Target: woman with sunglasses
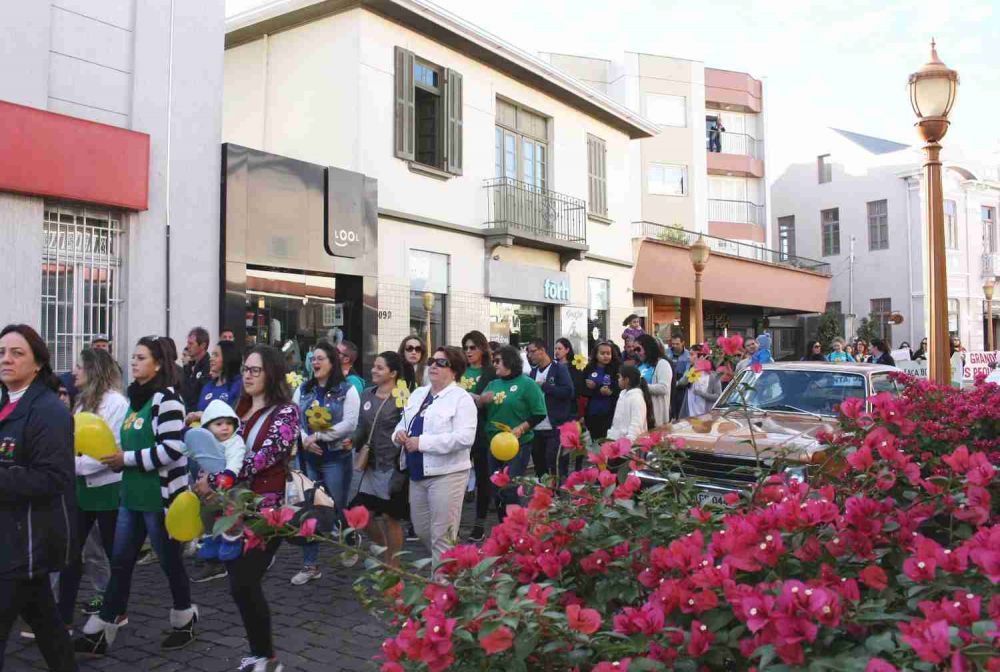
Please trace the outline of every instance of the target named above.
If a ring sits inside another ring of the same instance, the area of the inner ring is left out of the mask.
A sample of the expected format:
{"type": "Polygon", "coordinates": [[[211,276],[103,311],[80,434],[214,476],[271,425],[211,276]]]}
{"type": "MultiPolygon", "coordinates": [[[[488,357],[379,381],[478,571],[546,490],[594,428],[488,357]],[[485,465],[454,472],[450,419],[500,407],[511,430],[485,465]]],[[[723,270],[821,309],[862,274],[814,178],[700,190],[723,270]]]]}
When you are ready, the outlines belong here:
{"type": "Polygon", "coordinates": [[[822,352],[822,343],[814,340],[809,342],[807,350],[801,361],[827,361],[822,352]]]}
{"type": "Polygon", "coordinates": [[[471,331],[462,338],[463,349],[468,367],[460,380],[460,386],[469,392],[478,407],[478,419],[476,441],[472,451],[472,457],[475,470],[476,490],[476,516],[474,525],[468,537],[469,541],[477,542],[482,541],[485,535],[485,523],[492,497],[492,486],[488,462],[489,446],[486,436],[486,426],[487,404],[480,398],[483,392],[496,375],[493,366],[491,352],[485,335],[478,331],[471,331]]]}
{"type": "Polygon", "coordinates": [[[463,501],[471,465],[470,450],[475,441],[478,418],[476,405],[471,396],[456,383],[466,369],[466,358],[458,348],[447,346],[436,350],[429,361],[428,372],[429,385],[419,388],[411,394],[393,437],[393,442],[404,449],[400,457],[400,467],[407,469],[410,479],[409,501],[411,518],[418,536],[431,551],[435,566],[457,535],[460,523],[463,501]]]}
{"type": "Polygon", "coordinates": [[[181,543],[169,537],[165,525],[165,512],[178,494],[189,489],[189,472],[182,439],[184,424],[184,405],[177,391],[176,349],[168,338],[150,336],[139,339],[132,356],[131,371],[133,382],[127,389],[129,408],[121,429],[121,449],[101,459],[106,466],[121,472],[120,499],[111,564],[111,575],[100,612],[90,617],[75,644],[76,653],[99,656],[106,654],[125,618],[134,570],[143,543],[148,535],[168,582],[173,600],[170,616],[171,629],[161,644],[162,650],[175,650],[190,644],[195,638],[194,627],[198,620],[198,609],[191,602],[190,582],[183,563],[181,543]]]}
{"type": "Polygon", "coordinates": [[[412,378],[406,381],[411,392],[422,385],[426,384],[428,355],[426,345],[420,337],[415,335],[410,335],[403,339],[397,352],[405,361],[409,363],[413,370],[412,378]]]}
{"type": "MultiPolygon", "coordinates": [[[[505,463],[498,461],[493,455],[489,454],[489,470],[491,474],[506,467],[511,478],[523,476],[527,468],[534,436],[533,428],[547,417],[547,408],[543,391],[533,378],[523,374],[523,365],[520,353],[516,347],[507,345],[494,354],[493,362],[497,377],[486,388],[480,399],[488,405],[486,433],[489,440],[502,431],[505,425],[518,438],[519,452],[513,459],[505,463]]],[[[498,516],[501,521],[505,519],[507,505],[520,504],[516,486],[511,485],[500,490],[497,497],[498,516]]]]}

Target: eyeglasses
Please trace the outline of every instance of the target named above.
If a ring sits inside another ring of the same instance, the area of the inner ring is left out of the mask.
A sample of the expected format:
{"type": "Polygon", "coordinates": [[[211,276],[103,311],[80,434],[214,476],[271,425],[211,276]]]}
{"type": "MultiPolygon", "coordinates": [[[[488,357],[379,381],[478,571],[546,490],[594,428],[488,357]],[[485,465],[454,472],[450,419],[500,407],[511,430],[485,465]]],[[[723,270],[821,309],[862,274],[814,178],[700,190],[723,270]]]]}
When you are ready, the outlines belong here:
{"type": "Polygon", "coordinates": [[[812,346],[814,350],[815,349],[821,349],[822,345],[817,343],[812,346]]]}
{"type": "Polygon", "coordinates": [[[432,358],[429,360],[429,364],[434,365],[441,368],[450,368],[451,364],[449,358],[432,358]]]}
{"type": "Polygon", "coordinates": [[[408,352],[422,352],[423,350],[422,346],[416,345],[409,345],[405,347],[405,351],[408,352]]]}
{"type": "Polygon", "coordinates": [[[240,368],[243,376],[257,377],[261,376],[264,370],[263,367],[257,366],[244,366],[240,368]]]}
{"type": "Polygon", "coordinates": [[[464,346],[464,351],[473,351],[478,350],[478,346],[474,345],[468,345],[464,346]]]}
{"type": "Polygon", "coordinates": [[[498,358],[493,358],[492,363],[493,361],[494,366],[502,365],[502,363],[503,363],[501,358],[497,357],[498,358]]]}

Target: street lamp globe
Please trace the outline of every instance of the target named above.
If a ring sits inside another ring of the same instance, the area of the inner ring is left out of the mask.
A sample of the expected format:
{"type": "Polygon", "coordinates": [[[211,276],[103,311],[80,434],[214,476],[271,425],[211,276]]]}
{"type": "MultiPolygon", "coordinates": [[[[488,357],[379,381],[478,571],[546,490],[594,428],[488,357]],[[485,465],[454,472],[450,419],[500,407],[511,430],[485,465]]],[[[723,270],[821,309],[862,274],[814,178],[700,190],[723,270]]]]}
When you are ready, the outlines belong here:
{"type": "Polygon", "coordinates": [[[989,278],[984,280],[983,287],[984,294],[987,301],[992,301],[994,293],[995,284],[995,280],[993,278],[989,278]]]}
{"type": "Polygon", "coordinates": [[[936,44],[932,39],[930,60],[916,72],[910,75],[908,87],[911,105],[918,119],[917,125],[920,129],[922,135],[927,142],[937,142],[945,135],[949,123],[947,118],[955,102],[959,80],[958,72],[948,68],[939,58],[936,51],[936,44]]]}
{"type": "Polygon", "coordinates": [[[710,248],[704,240],[702,236],[699,236],[698,240],[692,245],[689,252],[692,263],[696,272],[700,273],[703,272],[709,260],[710,254],[710,248]]]}

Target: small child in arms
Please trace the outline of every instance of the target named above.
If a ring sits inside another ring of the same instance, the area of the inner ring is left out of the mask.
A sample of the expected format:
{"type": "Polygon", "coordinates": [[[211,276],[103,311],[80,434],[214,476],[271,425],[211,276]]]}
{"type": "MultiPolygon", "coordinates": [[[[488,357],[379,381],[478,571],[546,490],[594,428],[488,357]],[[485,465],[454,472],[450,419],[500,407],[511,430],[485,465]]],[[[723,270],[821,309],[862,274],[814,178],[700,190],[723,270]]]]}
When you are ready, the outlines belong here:
{"type": "Polygon", "coordinates": [[[240,471],[246,454],[246,446],[241,436],[237,433],[240,423],[238,416],[228,404],[221,400],[212,400],[204,412],[201,419],[202,427],[189,430],[185,436],[185,442],[189,458],[196,461],[199,469],[208,473],[221,473],[222,477],[216,477],[217,483],[224,488],[231,487],[240,471]]]}

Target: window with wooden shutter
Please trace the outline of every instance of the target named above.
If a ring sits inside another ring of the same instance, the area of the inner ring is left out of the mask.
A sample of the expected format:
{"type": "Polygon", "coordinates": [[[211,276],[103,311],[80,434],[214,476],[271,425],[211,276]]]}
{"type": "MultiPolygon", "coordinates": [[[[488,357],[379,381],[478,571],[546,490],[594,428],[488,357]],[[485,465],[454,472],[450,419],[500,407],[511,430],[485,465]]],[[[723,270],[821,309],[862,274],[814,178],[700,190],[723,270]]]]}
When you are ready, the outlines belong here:
{"type": "Polygon", "coordinates": [[[446,168],[448,172],[458,175],[462,175],[463,161],[463,80],[461,75],[455,71],[450,69],[446,70],[445,91],[447,121],[445,137],[445,148],[446,168]]]}
{"type": "Polygon", "coordinates": [[[400,47],[395,47],[395,80],[394,85],[395,99],[394,108],[395,112],[394,125],[394,152],[397,157],[406,160],[415,160],[415,144],[414,140],[415,122],[414,54],[400,47]]]}
{"type": "Polygon", "coordinates": [[[604,140],[588,134],[587,138],[588,160],[588,212],[603,217],[607,217],[606,149],[606,145],[604,140]]]}

